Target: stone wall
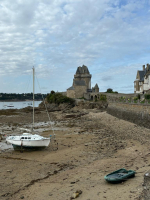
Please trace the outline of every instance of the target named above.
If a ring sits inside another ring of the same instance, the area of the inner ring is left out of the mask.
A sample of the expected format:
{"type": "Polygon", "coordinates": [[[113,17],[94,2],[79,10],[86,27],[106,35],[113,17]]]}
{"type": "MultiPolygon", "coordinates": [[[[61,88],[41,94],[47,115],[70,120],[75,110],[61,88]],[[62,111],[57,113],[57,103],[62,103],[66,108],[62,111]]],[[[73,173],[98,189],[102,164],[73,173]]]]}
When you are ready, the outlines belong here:
{"type": "Polygon", "coordinates": [[[106,93],[100,92],[100,94],[103,94],[107,96],[107,100],[111,102],[112,101],[119,101],[117,100],[121,97],[129,98],[133,98],[137,96],[137,94],[133,93],[129,94],[119,93],[118,94],[114,93],[106,93]]]}
{"type": "Polygon", "coordinates": [[[75,98],[82,98],[83,97],[85,92],[86,92],[87,88],[86,86],[74,86],[75,90],[75,98]]]}
{"type": "Polygon", "coordinates": [[[75,90],[67,90],[67,97],[74,98],[75,98],[75,90]]]}
{"type": "Polygon", "coordinates": [[[91,89],[91,76],[89,77],[85,77],[81,78],[85,81],[87,88],[85,89],[91,89]]]}
{"type": "Polygon", "coordinates": [[[91,100],[91,96],[94,101],[95,97],[95,96],[102,94],[107,96],[107,101],[110,102],[114,101],[118,101],[120,97],[125,97],[126,99],[131,98],[133,98],[137,96],[137,94],[133,93],[129,94],[117,93],[119,94],[115,93],[111,93],[99,92],[88,92],[90,93],[85,93],[84,96],[87,100],[91,100]]]}
{"type": "Polygon", "coordinates": [[[84,93],[84,97],[86,100],[90,100],[90,93],[84,93]]]}
{"type": "Polygon", "coordinates": [[[147,128],[150,128],[150,104],[136,104],[120,103],[116,103],[118,102],[110,103],[110,101],[107,110],[107,112],[112,115],[121,119],[123,119],[134,123],[138,125],[143,126],[147,128]]]}
{"type": "Polygon", "coordinates": [[[62,95],[67,96],[67,92],[60,92],[62,95]]]}

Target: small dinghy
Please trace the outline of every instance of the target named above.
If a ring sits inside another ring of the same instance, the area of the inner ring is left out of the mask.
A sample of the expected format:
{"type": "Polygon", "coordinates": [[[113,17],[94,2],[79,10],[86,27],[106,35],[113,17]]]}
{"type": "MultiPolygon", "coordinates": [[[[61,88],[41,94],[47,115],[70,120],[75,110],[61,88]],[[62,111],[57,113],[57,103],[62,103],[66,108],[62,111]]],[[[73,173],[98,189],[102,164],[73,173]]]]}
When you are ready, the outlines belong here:
{"type": "Polygon", "coordinates": [[[127,170],[123,168],[121,169],[120,169],[109,174],[104,177],[104,179],[108,182],[113,183],[117,183],[127,180],[127,179],[135,176],[135,171],[131,170],[127,170]]]}

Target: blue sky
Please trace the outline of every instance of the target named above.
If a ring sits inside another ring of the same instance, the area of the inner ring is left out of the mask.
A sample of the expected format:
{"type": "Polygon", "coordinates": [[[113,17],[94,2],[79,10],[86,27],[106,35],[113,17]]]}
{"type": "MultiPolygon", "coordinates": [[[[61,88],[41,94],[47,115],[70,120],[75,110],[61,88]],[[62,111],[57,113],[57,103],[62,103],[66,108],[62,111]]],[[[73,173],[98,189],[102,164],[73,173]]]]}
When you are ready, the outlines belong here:
{"type": "Polygon", "coordinates": [[[35,66],[36,73],[43,93],[47,93],[52,90],[59,91],[64,91],[72,85],[72,80],[78,66],[86,65],[92,75],[92,86],[98,83],[101,92],[105,91],[110,87],[115,91],[122,93],[133,93],[134,90],[133,85],[137,71],[142,69],[142,65],[150,62],[149,58],[150,52],[150,0],[144,0],[90,0],[13,0],[0,0],[0,88],[0,92],[4,92],[9,93],[14,92],[18,93],[31,92],[32,86],[25,91],[29,82],[29,77],[31,76],[32,66],[35,66]]]}

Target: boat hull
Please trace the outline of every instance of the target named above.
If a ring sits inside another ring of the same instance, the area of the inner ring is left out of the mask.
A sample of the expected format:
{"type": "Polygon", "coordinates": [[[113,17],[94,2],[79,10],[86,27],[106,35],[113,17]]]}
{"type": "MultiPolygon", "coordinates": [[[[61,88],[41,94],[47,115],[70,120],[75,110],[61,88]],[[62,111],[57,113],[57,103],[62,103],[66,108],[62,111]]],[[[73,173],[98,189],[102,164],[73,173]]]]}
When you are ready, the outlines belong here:
{"type": "Polygon", "coordinates": [[[18,149],[42,149],[47,147],[48,145],[49,147],[50,142],[50,138],[44,138],[46,139],[38,140],[15,140],[7,139],[7,142],[13,145],[13,148],[17,150],[18,149]]]}
{"type": "Polygon", "coordinates": [[[22,150],[20,151],[25,150],[31,150],[29,151],[37,150],[41,150],[46,148],[46,146],[39,146],[41,147],[37,146],[20,146],[12,144],[12,145],[14,149],[15,150],[17,151],[18,149],[18,151],[22,150]]]}
{"type": "Polygon", "coordinates": [[[123,168],[121,169],[120,169],[109,174],[104,177],[104,178],[107,182],[114,183],[118,183],[124,181],[125,181],[129,178],[131,178],[135,176],[135,171],[131,170],[127,170],[123,168]]]}

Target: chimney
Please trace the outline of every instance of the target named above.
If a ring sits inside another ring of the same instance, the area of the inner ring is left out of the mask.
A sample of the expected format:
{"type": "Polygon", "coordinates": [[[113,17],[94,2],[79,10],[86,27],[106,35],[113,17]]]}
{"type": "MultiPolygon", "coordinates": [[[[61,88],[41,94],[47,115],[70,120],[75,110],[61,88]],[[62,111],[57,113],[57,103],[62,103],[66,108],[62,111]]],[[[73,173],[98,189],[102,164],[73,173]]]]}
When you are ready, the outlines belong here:
{"type": "Polygon", "coordinates": [[[147,71],[149,67],[149,64],[147,64],[147,71]]]}
{"type": "Polygon", "coordinates": [[[145,65],[143,65],[143,72],[145,69],[145,65]]]}

